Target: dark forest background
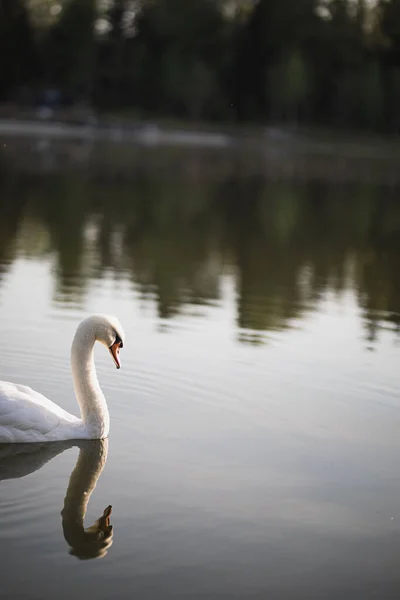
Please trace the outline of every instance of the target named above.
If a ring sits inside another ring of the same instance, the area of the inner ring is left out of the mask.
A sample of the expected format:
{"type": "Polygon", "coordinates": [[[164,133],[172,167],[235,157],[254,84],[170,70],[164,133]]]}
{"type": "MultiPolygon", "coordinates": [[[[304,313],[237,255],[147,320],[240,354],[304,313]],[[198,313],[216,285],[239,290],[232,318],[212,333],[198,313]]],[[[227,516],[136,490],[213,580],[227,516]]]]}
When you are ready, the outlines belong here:
{"type": "Polygon", "coordinates": [[[236,123],[280,123],[312,125],[395,133],[400,133],[400,0],[180,0],[0,0],[0,102],[16,106],[40,104],[45,90],[56,89],[64,105],[87,105],[101,111],[141,117],[171,117],[191,120],[236,123]]]}

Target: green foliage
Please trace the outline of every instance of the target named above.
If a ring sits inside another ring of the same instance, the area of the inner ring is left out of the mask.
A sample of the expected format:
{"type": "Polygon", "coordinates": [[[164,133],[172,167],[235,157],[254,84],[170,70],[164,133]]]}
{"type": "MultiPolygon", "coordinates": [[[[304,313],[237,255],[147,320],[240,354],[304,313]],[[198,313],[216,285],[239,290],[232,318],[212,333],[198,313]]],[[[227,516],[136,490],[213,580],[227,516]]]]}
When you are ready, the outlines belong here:
{"type": "Polygon", "coordinates": [[[0,89],[4,98],[17,97],[22,84],[37,88],[54,84],[74,102],[84,100],[114,110],[129,109],[141,114],[183,117],[196,120],[282,121],[301,123],[319,123],[381,131],[399,132],[400,89],[398,72],[400,63],[400,0],[292,0],[111,0],[106,3],[99,0],[60,0],[59,6],[52,0],[47,11],[39,11],[38,0],[0,0],[0,89]]]}
{"type": "Polygon", "coordinates": [[[383,123],[384,117],[383,111],[384,105],[383,90],[383,86],[381,78],[381,69],[378,62],[369,62],[364,73],[364,83],[362,103],[364,122],[366,126],[372,129],[379,129],[383,123]]]}
{"type": "Polygon", "coordinates": [[[49,52],[48,59],[51,66],[52,82],[65,89],[76,98],[87,97],[91,91],[92,85],[94,46],[94,27],[96,14],[96,0],[67,0],[61,13],[61,17],[51,30],[49,40],[49,52]]]}
{"type": "Polygon", "coordinates": [[[306,114],[307,106],[310,96],[310,79],[307,66],[300,52],[295,48],[288,57],[279,65],[274,67],[269,74],[267,95],[269,96],[271,104],[274,108],[273,113],[274,119],[292,122],[298,122],[306,114]]]}
{"type": "Polygon", "coordinates": [[[11,90],[19,90],[24,86],[31,83],[37,73],[36,57],[32,27],[29,19],[29,15],[24,4],[23,0],[0,0],[0,100],[8,100],[11,90]]]}

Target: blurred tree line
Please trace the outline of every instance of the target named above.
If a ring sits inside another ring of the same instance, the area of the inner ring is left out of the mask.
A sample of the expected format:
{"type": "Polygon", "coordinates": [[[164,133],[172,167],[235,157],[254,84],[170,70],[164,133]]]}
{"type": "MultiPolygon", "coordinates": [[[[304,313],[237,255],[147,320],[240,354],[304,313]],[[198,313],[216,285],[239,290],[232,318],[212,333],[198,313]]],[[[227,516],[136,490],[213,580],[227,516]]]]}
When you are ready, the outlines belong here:
{"type": "Polygon", "coordinates": [[[65,100],[71,103],[84,102],[103,110],[114,111],[128,110],[142,116],[170,116],[209,121],[314,124],[382,131],[400,132],[400,0],[4,0],[0,0],[0,101],[5,102],[30,98],[44,89],[53,88],[60,90],[65,100]]]}
{"type": "Polygon", "coordinates": [[[374,347],[383,328],[400,334],[400,215],[399,188],[386,185],[360,184],[335,184],[317,180],[300,183],[285,181],[268,182],[261,176],[239,176],[234,163],[230,172],[215,180],[193,177],[189,174],[172,177],[156,168],[151,173],[134,161],[125,177],[115,176],[115,171],[100,166],[80,170],[42,173],[19,166],[20,160],[4,161],[0,152],[0,195],[8,201],[0,203],[0,289],[15,260],[22,257],[47,259],[55,285],[53,298],[56,303],[83,303],[94,282],[110,278],[114,280],[112,289],[118,289],[118,281],[129,281],[144,302],[153,302],[160,320],[166,321],[180,314],[205,316],[209,307],[218,307],[223,294],[223,281],[228,276],[234,284],[235,320],[239,339],[244,342],[259,343],[266,340],[268,333],[295,327],[331,295],[339,298],[350,294],[359,305],[368,345],[374,347]]]}

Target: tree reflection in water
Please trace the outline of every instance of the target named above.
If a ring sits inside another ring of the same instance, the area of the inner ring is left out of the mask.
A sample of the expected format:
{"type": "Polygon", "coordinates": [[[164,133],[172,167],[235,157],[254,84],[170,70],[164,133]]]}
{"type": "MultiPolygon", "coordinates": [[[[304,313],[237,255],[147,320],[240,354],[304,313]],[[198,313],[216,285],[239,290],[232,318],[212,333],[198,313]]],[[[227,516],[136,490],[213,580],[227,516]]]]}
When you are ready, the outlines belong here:
{"type": "Polygon", "coordinates": [[[54,256],[56,287],[53,300],[64,303],[81,303],[92,281],[112,272],[115,278],[130,278],[142,297],[155,299],[159,318],[163,321],[191,308],[217,304],[220,300],[222,275],[229,273],[235,277],[238,340],[260,344],[268,332],[285,329],[308,314],[328,293],[339,295],[351,290],[356,296],[364,318],[367,339],[374,344],[382,321],[397,333],[400,322],[400,287],[397,276],[399,269],[400,204],[396,187],[379,184],[334,183],[327,181],[269,181],[260,173],[249,173],[234,161],[220,172],[215,168],[208,177],[192,158],[192,163],[182,159],[182,170],[172,172],[157,161],[152,171],[147,163],[134,162],[118,173],[95,163],[85,170],[61,167],[45,174],[16,166],[3,172],[0,209],[0,272],[3,276],[16,256],[54,256]]]}

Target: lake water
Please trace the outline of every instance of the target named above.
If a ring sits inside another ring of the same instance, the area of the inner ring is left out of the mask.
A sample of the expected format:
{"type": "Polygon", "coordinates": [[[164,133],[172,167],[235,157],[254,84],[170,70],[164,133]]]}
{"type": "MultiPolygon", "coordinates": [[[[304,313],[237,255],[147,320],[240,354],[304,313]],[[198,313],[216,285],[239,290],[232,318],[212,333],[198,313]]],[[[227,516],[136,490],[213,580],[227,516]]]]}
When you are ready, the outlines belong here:
{"type": "Polygon", "coordinates": [[[214,156],[208,170],[200,159],[185,152],[171,164],[138,152],[118,170],[112,160],[88,160],[77,146],[74,160],[28,143],[23,152],[8,142],[0,156],[0,379],[28,384],[72,412],[78,413],[70,379],[69,352],[77,323],[91,312],[115,313],[127,333],[119,372],[102,347],[95,352],[98,375],[109,404],[112,429],[107,443],[0,446],[0,512],[1,598],[39,600],[51,598],[142,599],[208,598],[343,599],[398,598],[400,542],[400,275],[400,195],[395,185],[289,180],[268,181],[225,157],[223,170],[214,156]],[[86,532],[100,516],[112,504],[111,531],[106,517],[86,532]]]}

